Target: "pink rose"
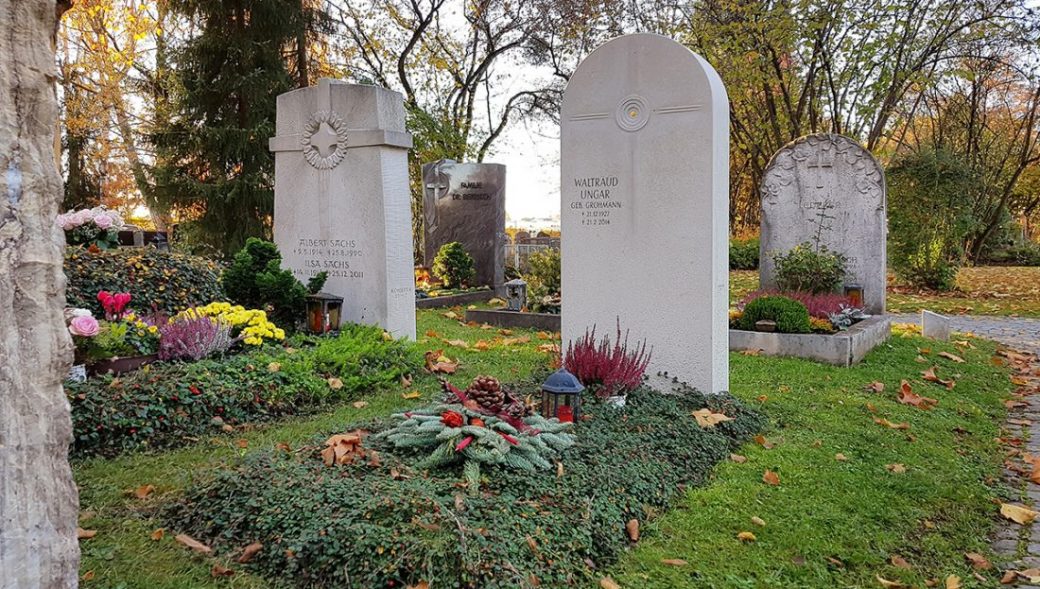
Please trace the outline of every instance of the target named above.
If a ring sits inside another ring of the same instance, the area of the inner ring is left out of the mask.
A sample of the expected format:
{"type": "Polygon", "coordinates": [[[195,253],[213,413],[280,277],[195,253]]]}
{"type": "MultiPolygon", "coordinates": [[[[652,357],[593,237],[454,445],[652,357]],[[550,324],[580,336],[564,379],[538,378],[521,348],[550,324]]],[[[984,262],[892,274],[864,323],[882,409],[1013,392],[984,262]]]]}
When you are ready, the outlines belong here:
{"type": "Polygon", "coordinates": [[[93,337],[97,335],[100,329],[98,321],[91,316],[81,316],[73,318],[70,322],[69,330],[72,335],[84,337],[93,337]]]}
{"type": "Polygon", "coordinates": [[[112,227],[114,223],[114,220],[107,213],[101,213],[93,217],[93,221],[101,230],[106,230],[112,227]]]}

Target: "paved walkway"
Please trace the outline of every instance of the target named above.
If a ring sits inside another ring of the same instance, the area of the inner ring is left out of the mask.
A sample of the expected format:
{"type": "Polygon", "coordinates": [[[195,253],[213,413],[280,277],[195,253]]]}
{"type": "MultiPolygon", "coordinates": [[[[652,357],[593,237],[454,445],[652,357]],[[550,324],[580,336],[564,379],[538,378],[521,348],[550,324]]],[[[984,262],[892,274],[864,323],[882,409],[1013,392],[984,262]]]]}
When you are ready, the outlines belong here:
{"type": "MultiPolygon", "coordinates": [[[[1040,319],[1011,317],[989,316],[961,316],[954,315],[948,316],[955,331],[970,332],[976,335],[997,341],[1019,351],[1027,352],[1040,355],[1040,319]]],[[[903,322],[920,323],[920,314],[914,315],[889,315],[894,322],[903,322]]]]}

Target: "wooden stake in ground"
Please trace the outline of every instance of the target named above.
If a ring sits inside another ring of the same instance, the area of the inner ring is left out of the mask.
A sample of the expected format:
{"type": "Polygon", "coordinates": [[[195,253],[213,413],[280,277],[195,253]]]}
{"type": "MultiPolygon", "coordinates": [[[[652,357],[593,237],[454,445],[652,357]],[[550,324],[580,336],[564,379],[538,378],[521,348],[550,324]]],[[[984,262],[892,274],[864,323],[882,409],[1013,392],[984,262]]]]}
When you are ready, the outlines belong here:
{"type": "Polygon", "coordinates": [[[53,140],[58,111],[52,82],[56,72],[53,38],[56,16],[56,0],[0,0],[0,585],[6,589],[53,589],[77,586],[79,553],[76,537],[78,498],[68,461],[68,447],[73,438],[69,407],[61,385],[71,362],[71,341],[63,320],[65,281],[62,266],[64,240],[55,221],[63,190],[56,163],[53,140]]]}

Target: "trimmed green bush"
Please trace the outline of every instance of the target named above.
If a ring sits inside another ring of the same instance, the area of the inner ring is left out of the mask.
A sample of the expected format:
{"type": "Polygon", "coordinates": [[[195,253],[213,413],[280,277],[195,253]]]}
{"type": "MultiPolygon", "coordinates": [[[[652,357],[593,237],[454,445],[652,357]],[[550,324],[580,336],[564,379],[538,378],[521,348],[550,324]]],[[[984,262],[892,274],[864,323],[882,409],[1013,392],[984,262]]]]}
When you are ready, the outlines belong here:
{"type": "Polygon", "coordinates": [[[398,382],[401,376],[418,370],[422,361],[417,347],[403,340],[384,341],[379,327],[349,325],[335,338],[296,337],[292,350],[271,346],[235,355],[192,362],[159,362],[115,378],[108,376],[92,378],[82,383],[66,383],[65,389],[71,406],[74,431],[72,454],[113,456],[131,450],[175,447],[196,441],[200,435],[219,434],[228,426],[268,421],[281,416],[314,412],[332,401],[352,399],[377,387],[398,382]]]}
{"type": "Polygon", "coordinates": [[[474,279],[475,275],[474,261],[470,255],[459,242],[451,242],[445,244],[438,250],[431,270],[434,276],[441,280],[445,288],[459,288],[465,286],[474,279]]]}
{"type": "MultiPolygon", "coordinates": [[[[580,586],[596,581],[629,545],[625,523],[634,518],[644,524],[673,501],[685,486],[705,483],[713,466],[762,425],[762,420],[727,395],[706,397],[686,388],[678,395],[664,395],[642,388],[630,393],[624,410],[589,400],[588,419],[575,424],[576,445],[560,454],[561,470],[534,473],[493,466],[484,468],[480,493],[473,497],[460,487],[461,467],[423,471],[413,468],[425,454],[398,450],[369,437],[364,444],[380,453],[379,465],[362,459],[350,465],[326,467],[315,450],[292,454],[280,451],[251,453],[236,468],[216,472],[188,491],[183,501],[163,513],[168,528],[208,543],[220,553],[231,553],[254,541],[265,546],[246,566],[260,574],[297,587],[404,587],[426,581],[441,587],[479,587],[485,589],[580,586]],[[701,428],[689,414],[707,405],[736,419],[710,428],[701,428]]],[[[361,425],[374,431],[387,427],[386,421],[361,425]]],[[[315,437],[314,446],[320,449],[327,436],[315,437]]]]}
{"type": "Polygon", "coordinates": [[[154,248],[121,248],[95,252],[79,247],[66,248],[64,266],[67,282],[66,298],[68,306],[91,309],[96,317],[104,317],[103,309],[97,299],[98,292],[104,290],[111,292],[128,292],[133,296],[130,307],[142,313],[150,312],[154,304],[162,314],[172,315],[189,307],[205,305],[223,299],[218,277],[219,267],[210,260],[188,255],[159,251],[154,248]]]}
{"type": "Polygon", "coordinates": [[[732,270],[755,270],[759,268],[760,243],[759,238],[751,238],[749,239],[731,239],[729,246],[729,268],[732,270]]]}
{"type": "Polygon", "coordinates": [[[783,296],[765,296],[753,300],[746,305],[739,322],[740,329],[755,331],[755,323],[761,320],[771,320],[776,322],[778,333],[809,333],[811,329],[808,310],[802,303],[783,296]]]}
{"type": "Polygon", "coordinates": [[[561,254],[559,249],[547,248],[532,254],[528,257],[529,272],[524,278],[528,285],[528,305],[531,311],[540,312],[559,313],[562,281],[561,274],[561,254]]]}
{"type": "Polygon", "coordinates": [[[807,242],[796,246],[787,252],[779,252],[773,255],[777,286],[781,291],[804,292],[815,294],[834,292],[839,290],[845,277],[847,260],[843,254],[829,250],[824,244],[816,247],[807,242]]]}
{"type": "MultiPolygon", "coordinates": [[[[236,253],[231,264],[223,273],[222,280],[224,291],[233,302],[248,308],[271,310],[267,313],[275,323],[285,329],[292,330],[304,319],[308,290],[290,271],[281,269],[282,257],[274,243],[250,237],[243,248],[236,253]]],[[[314,282],[319,291],[324,280],[315,278],[314,282]]]]}

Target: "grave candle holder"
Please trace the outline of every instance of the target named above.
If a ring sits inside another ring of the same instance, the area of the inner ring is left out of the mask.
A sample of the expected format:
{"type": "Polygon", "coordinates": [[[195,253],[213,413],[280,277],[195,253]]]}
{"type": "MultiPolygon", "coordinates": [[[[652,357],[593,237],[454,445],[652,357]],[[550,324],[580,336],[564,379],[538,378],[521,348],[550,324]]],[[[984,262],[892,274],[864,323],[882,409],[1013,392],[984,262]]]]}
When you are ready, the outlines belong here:
{"type": "Polygon", "coordinates": [[[848,284],[844,286],[844,295],[850,299],[854,307],[862,308],[864,299],[863,294],[863,286],[856,284],[848,284]]]}
{"type": "Polygon", "coordinates": [[[505,283],[507,307],[509,311],[521,311],[524,307],[526,303],[527,293],[527,283],[521,279],[515,279],[505,283]]]}
{"type": "Polygon", "coordinates": [[[323,292],[307,296],[307,327],[309,332],[316,335],[320,335],[339,329],[344,298],[323,292]]]}
{"type": "Polygon", "coordinates": [[[549,418],[556,417],[562,422],[573,422],[580,418],[581,400],[581,393],[585,388],[573,374],[562,368],[550,376],[542,385],[542,401],[541,412],[544,417],[549,418]]]}

